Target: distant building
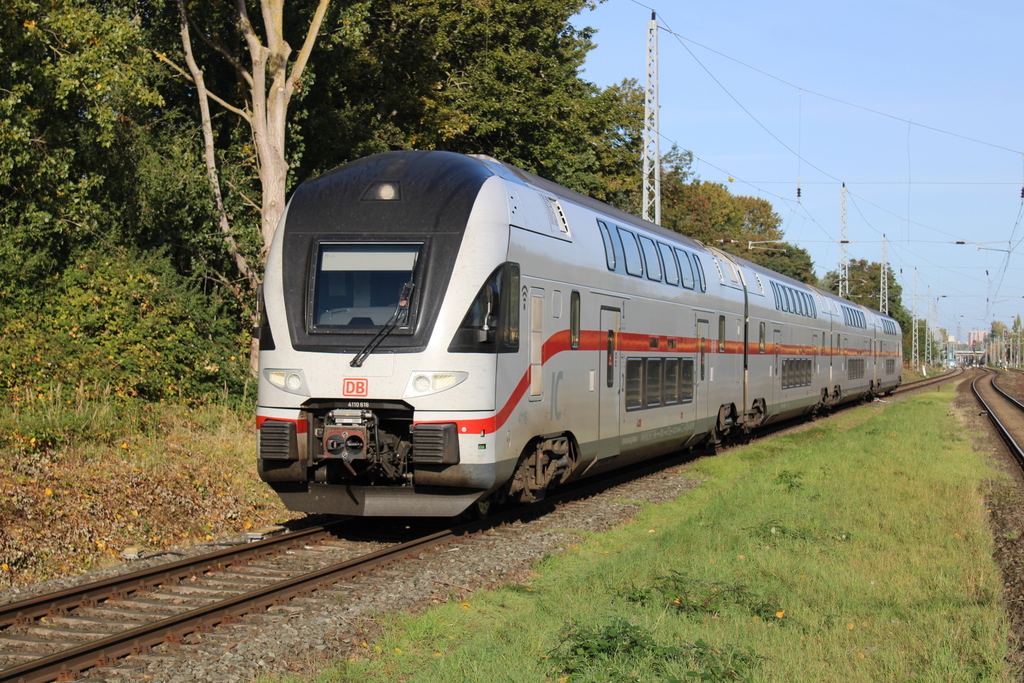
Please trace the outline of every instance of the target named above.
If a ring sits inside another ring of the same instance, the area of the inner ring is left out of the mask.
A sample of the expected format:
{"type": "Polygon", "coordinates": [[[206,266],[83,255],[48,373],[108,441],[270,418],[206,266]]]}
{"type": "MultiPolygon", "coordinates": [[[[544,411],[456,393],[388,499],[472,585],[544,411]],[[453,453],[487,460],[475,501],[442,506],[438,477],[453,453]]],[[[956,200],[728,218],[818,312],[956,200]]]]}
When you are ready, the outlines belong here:
{"type": "Polygon", "coordinates": [[[968,334],[968,343],[982,345],[987,337],[988,333],[987,331],[969,331],[968,334]]]}

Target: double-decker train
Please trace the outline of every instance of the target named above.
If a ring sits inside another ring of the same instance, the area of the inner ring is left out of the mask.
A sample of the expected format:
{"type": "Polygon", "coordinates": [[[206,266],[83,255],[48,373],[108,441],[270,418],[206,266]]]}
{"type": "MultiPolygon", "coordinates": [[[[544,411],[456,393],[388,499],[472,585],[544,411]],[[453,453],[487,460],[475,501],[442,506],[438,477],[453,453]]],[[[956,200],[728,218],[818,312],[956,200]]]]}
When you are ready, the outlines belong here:
{"type": "Polygon", "coordinates": [[[902,334],[896,320],[645,221],[492,158],[448,152],[388,152],[354,161],[296,188],[269,251],[259,324],[258,472],[291,510],[365,516],[449,516],[507,501],[539,500],[551,487],[709,441],[714,443],[781,419],[893,391],[901,381],[902,334]]]}

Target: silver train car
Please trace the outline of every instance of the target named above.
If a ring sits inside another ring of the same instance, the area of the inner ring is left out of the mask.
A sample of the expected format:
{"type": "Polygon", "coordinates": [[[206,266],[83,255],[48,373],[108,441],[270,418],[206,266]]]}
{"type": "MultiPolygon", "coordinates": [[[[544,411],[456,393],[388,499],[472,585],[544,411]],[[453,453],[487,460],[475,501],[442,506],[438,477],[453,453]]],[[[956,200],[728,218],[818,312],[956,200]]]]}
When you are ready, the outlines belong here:
{"type": "Polygon", "coordinates": [[[257,473],[294,511],[371,516],[450,516],[504,502],[540,500],[551,487],[685,448],[743,435],[767,423],[890,392],[901,383],[902,335],[896,320],[677,234],[489,157],[406,151],[379,154],[349,163],[296,189],[271,246],[261,298],[257,473]]]}

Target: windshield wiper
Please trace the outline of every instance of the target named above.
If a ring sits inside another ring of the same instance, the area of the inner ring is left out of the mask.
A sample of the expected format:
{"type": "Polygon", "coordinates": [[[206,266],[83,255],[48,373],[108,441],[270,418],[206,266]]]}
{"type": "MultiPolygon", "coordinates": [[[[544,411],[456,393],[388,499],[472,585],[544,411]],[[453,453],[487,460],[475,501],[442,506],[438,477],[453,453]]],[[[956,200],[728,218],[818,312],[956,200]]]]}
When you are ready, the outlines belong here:
{"type": "Polygon", "coordinates": [[[373,351],[399,324],[407,322],[411,295],[415,285],[410,282],[403,285],[396,308],[388,322],[382,328],[350,362],[350,367],[360,367],[366,359],[373,351]]]}

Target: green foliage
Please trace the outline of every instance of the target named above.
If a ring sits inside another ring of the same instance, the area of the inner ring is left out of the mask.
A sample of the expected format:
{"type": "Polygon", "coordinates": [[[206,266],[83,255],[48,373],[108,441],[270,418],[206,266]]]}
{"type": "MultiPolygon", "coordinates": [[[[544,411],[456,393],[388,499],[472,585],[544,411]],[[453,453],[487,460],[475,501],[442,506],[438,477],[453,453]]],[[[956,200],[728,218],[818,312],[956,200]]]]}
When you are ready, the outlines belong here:
{"type": "Polygon", "coordinates": [[[559,666],[561,674],[568,674],[568,680],[603,682],[640,680],[634,669],[654,670],[662,681],[680,683],[683,679],[665,673],[666,662],[679,661],[698,668],[684,672],[687,679],[694,680],[725,681],[742,679],[765,659],[749,651],[744,652],[733,648],[714,648],[701,640],[678,647],[661,645],[645,630],[620,617],[613,617],[593,628],[574,623],[563,627],[560,644],[552,653],[552,657],[559,666]]]}
{"type": "Polygon", "coordinates": [[[659,603],[681,613],[689,615],[702,615],[717,614],[727,609],[736,608],[743,612],[762,619],[775,619],[779,609],[777,603],[762,598],[749,590],[745,585],[720,582],[711,582],[693,577],[683,572],[672,570],[669,574],[657,578],[651,588],[644,589],[630,588],[626,593],[626,599],[640,604],[659,603]]]}
{"type": "Polygon", "coordinates": [[[91,398],[109,392],[112,396],[157,399],[186,396],[199,399],[242,390],[246,375],[244,339],[238,337],[237,315],[178,275],[165,256],[118,251],[113,253],[91,251],[80,254],[73,266],[43,282],[35,289],[8,289],[0,293],[0,390],[15,402],[36,400],[59,386],[77,387],[91,398]]]}
{"type": "Polygon", "coordinates": [[[803,472],[799,471],[795,471],[783,470],[776,476],[775,483],[785,486],[788,491],[793,491],[802,487],[803,472]]]}
{"type": "Polygon", "coordinates": [[[120,226],[120,204],[112,199],[118,185],[112,179],[127,160],[123,142],[140,117],[150,118],[163,102],[154,85],[158,77],[150,59],[137,48],[142,39],[139,28],[127,9],[105,4],[101,9],[82,1],[60,0],[44,3],[15,0],[0,8],[0,53],[6,68],[0,71],[0,192],[6,199],[0,206],[0,282],[27,281],[56,272],[75,248],[89,244],[120,226]]]}

